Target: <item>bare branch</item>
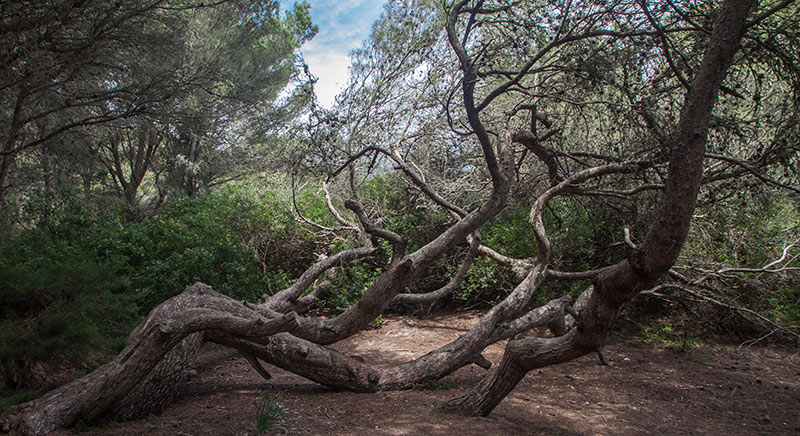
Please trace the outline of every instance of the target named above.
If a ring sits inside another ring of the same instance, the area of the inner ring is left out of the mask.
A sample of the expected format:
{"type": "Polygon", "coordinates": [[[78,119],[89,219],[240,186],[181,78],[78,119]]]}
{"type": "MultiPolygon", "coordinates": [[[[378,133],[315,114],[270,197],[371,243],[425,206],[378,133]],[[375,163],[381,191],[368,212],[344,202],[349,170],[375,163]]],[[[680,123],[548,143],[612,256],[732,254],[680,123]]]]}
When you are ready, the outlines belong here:
{"type": "Polygon", "coordinates": [[[353,229],[357,229],[357,226],[349,220],[345,219],[333,205],[327,182],[323,182],[322,187],[326,201],[326,205],[331,213],[335,218],[340,223],[347,228],[353,229]]]}
{"type": "Polygon", "coordinates": [[[760,180],[768,184],[788,190],[800,194],[800,188],[782,183],[759,172],[749,164],[738,159],[722,155],[710,153],[706,153],[704,157],[715,159],[722,160],[733,164],[739,166],[755,176],[760,180]]]}
{"type": "Polygon", "coordinates": [[[432,303],[437,301],[451,294],[464,280],[469,269],[478,253],[478,248],[480,245],[480,239],[472,235],[469,247],[460,267],[455,276],[444,286],[434,291],[422,294],[413,294],[407,293],[403,294],[399,294],[394,297],[393,304],[409,304],[432,303]]]}
{"type": "Polygon", "coordinates": [[[627,199],[632,196],[646,191],[655,190],[663,190],[665,185],[659,184],[648,184],[625,190],[601,189],[590,190],[586,189],[579,189],[574,191],[574,194],[585,196],[596,196],[600,197],[604,196],[622,199],[627,199]]]}
{"type": "Polygon", "coordinates": [[[792,331],[787,328],[776,323],[763,315],[750,309],[726,303],[710,296],[699,293],[686,286],[675,283],[663,283],[641,293],[645,295],[666,296],[659,293],[660,290],[667,289],[675,289],[685,293],[701,301],[708,302],[713,304],[733,311],[741,315],[746,319],[749,318],[746,315],[756,319],[759,323],[767,325],[774,329],[782,332],[790,336],[800,338],[800,333],[796,331],[792,331]]]}
{"type": "Polygon", "coordinates": [[[797,259],[800,258],[800,253],[796,254],[788,260],[786,260],[788,254],[793,247],[800,246],[799,240],[784,247],[781,256],[777,259],[759,268],[724,268],[716,271],[717,274],[736,273],[775,273],[787,271],[799,271],[800,267],[790,267],[789,265],[797,259]],[[779,265],[782,264],[781,263],[785,263],[778,268],[772,268],[779,265]]]}
{"type": "Polygon", "coordinates": [[[636,244],[632,241],[630,227],[626,225],[624,228],[624,239],[627,245],[631,248],[635,250],[638,248],[636,244]]]}
{"type": "Polygon", "coordinates": [[[565,281],[594,280],[597,276],[602,270],[602,269],[591,270],[587,271],[571,272],[565,272],[548,269],[547,275],[549,279],[560,281],[565,281]]]}
{"type": "Polygon", "coordinates": [[[411,181],[417,187],[430,199],[435,203],[446,210],[454,212],[460,219],[467,215],[467,211],[448,201],[435,191],[431,187],[424,179],[423,175],[414,171],[396,154],[384,148],[376,146],[370,146],[365,149],[372,150],[382,153],[391,159],[395,164],[411,181]]]}
{"type": "Polygon", "coordinates": [[[342,265],[371,256],[376,252],[378,248],[370,244],[356,248],[348,249],[324,258],[310,267],[289,287],[271,296],[263,295],[264,301],[263,306],[272,310],[279,312],[285,312],[293,309],[294,302],[325,272],[331,268],[342,265]]]}
{"type": "Polygon", "coordinates": [[[785,8],[789,6],[794,3],[794,0],[784,0],[779,3],[773,7],[766,11],[760,14],[747,24],[749,28],[756,25],[785,8]]]}
{"type": "Polygon", "coordinates": [[[338,230],[344,230],[348,228],[334,228],[325,226],[316,222],[305,217],[300,210],[296,200],[296,189],[293,182],[291,191],[292,203],[294,210],[300,221],[320,230],[328,232],[335,232],[338,230]]]}
{"type": "Polygon", "coordinates": [[[478,249],[479,253],[510,269],[514,273],[517,280],[520,281],[524,279],[528,272],[533,266],[533,259],[518,259],[506,256],[485,245],[480,245],[478,249]]]}
{"type": "MultiPolygon", "coordinates": [[[[551,186],[556,184],[563,179],[558,175],[558,166],[555,159],[555,153],[551,150],[541,145],[541,143],[560,130],[556,128],[552,128],[540,137],[536,136],[534,132],[519,132],[512,136],[512,140],[525,146],[525,148],[535,154],[540,161],[545,164],[547,168],[551,186]]],[[[534,125],[533,120],[531,125],[534,125]]]]}
{"type": "Polygon", "coordinates": [[[262,378],[266,381],[270,380],[272,376],[261,364],[258,358],[248,353],[243,352],[242,354],[245,358],[262,378]]]}
{"type": "Polygon", "coordinates": [[[571,295],[566,295],[550,301],[544,305],[536,308],[530,311],[524,315],[512,321],[498,325],[494,333],[489,340],[490,344],[505,339],[510,338],[518,334],[539,326],[544,326],[559,320],[563,321],[568,306],[572,304],[573,300],[571,295]]]}
{"type": "Polygon", "coordinates": [[[656,29],[664,57],[676,77],[685,89],[689,89],[690,85],[682,73],[673,60],[670,50],[670,43],[660,24],[655,19],[648,8],[645,0],[637,0],[638,4],[652,26],[656,29]]]}
{"type": "Polygon", "coordinates": [[[722,268],[715,270],[709,270],[697,267],[691,267],[689,268],[703,273],[706,275],[700,279],[692,281],[691,284],[698,284],[713,276],[733,277],[732,273],[776,273],[788,271],[800,271],[800,267],[791,267],[789,265],[800,257],[799,253],[787,259],[792,249],[800,246],[800,240],[795,241],[784,245],[781,256],[759,268],[751,268],[729,267],[722,268]]]}
{"type": "Polygon", "coordinates": [[[507,182],[488,133],[479,116],[480,108],[476,107],[474,94],[478,79],[477,72],[464,46],[456,33],[456,21],[467,1],[461,1],[449,11],[446,27],[448,40],[457,57],[464,76],[462,83],[462,91],[465,111],[470,125],[481,146],[487,168],[492,180],[494,191],[499,193],[506,191],[507,182]]]}
{"type": "Polygon", "coordinates": [[[382,238],[389,242],[393,246],[392,261],[399,261],[405,253],[407,238],[389,230],[379,227],[370,221],[363,206],[358,200],[350,199],[344,202],[346,207],[355,213],[366,233],[382,238]]]}

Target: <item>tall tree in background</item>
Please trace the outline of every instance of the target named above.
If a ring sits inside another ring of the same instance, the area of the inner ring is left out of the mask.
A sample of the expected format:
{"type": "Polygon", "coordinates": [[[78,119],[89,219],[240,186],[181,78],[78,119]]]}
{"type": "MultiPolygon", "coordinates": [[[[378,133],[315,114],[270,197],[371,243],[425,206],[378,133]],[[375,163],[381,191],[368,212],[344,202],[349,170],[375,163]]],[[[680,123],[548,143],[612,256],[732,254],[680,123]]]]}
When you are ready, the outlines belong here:
{"type": "Polygon", "coordinates": [[[105,2],[68,2],[59,7],[43,2],[5,2],[2,7],[2,43],[5,60],[0,75],[2,86],[2,165],[0,169],[0,205],[4,201],[13,182],[10,176],[16,159],[22,151],[33,148],[77,127],[93,125],[144,112],[168,101],[171,93],[178,90],[169,81],[169,53],[179,52],[178,40],[169,36],[168,29],[180,26],[180,20],[162,12],[160,3],[144,2],[109,3],[105,2]],[[132,83],[129,78],[137,75],[148,80],[142,83],[132,83]]]}
{"type": "MultiPolygon", "coordinates": [[[[45,2],[5,2],[1,7],[0,41],[5,59],[0,74],[0,126],[2,145],[0,152],[0,206],[19,179],[14,177],[15,165],[21,153],[47,143],[52,151],[76,139],[69,135],[84,129],[115,123],[124,130],[135,125],[143,126],[135,136],[141,139],[145,130],[160,131],[162,137],[177,137],[186,144],[189,161],[196,164],[199,147],[205,137],[219,145],[224,130],[238,123],[259,130],[258,121],[270,122],[270,114],[290,105],[278,101],[278,94],[296,74],[294,50],[315,33],[304,5],[280,17],[277,1],[246,3],[232,1],[218,3],[212,7],[189,1],[164,1],[152,2],[64,2],[58,6],[45,2]]],[[[134,182],[149,168],[145,159],[121,166],[114,164],[115,180],[129,179],[121,188],[128,206],[135,206],[137,195],[134,182]]],[[[141,141],[123,141],[117,133],[105,137],[100,130],[96,142],[108,144],[106,158],[114,160],[114,148],[136,148],[141,141]]],[[[150,142],[147,158],[152,158],[161,141],[150,142]]],[[[303,97],[295,92],[290,96],[303,97]]]]}

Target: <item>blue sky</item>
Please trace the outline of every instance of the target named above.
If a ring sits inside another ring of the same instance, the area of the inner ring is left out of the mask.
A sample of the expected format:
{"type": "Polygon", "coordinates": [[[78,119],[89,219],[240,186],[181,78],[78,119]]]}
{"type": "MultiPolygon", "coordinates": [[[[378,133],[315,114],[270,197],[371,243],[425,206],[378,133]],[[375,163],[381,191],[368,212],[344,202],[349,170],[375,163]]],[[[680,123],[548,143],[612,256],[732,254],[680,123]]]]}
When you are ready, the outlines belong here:
{"type": "MultiPolygon", "coordinates": [[[[319,27],[319,33],[300,49],[312,73],[319,78],[316,87],[317,96],[321,104],[327,107],[331,107],[335,96],[347,83],[350,51],[361,46],[361,42],[368,37],[372,23],[380,16],[385,0],[306,0],[311,6],[312,21],[319,27]]],[[[283,10],[294,6],[295,0],[280,0],[283,10]]]]}

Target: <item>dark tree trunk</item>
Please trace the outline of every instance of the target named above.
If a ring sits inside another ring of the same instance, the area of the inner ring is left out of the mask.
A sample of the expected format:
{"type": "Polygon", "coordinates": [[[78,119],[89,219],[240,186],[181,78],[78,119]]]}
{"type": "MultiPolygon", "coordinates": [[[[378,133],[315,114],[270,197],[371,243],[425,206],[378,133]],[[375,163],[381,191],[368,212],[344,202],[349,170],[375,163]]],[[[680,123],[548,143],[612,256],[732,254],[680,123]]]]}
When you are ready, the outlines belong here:
{"type": "Polygon", "coordinates": [[[192,373],[194,361],[203,343],[203,332],[189,334],[162,358],[146,377],[121,399],[115,403],[105,415],[109,419],[123,421],[137,419],[160,413],[177,398],[182,383],[188,379],[192,373]]]}
{"type": "Polygon", "coordinates": [[[7,195],[12,184],[9,181],[12,167],[15,159],[16,153],[9,153],[0,157],[0,214],[3,214],[3,208],[7,200],[7,195]]]}
{"type": "Polygon", "coordinates": [[[520,340],[513,340],[508,343],[500,364],[471,389],[468,394],[449,401],[441,407],[445,410],[454,410],[473,415],[486,415],[498,405],[517,385],[530,370],[574,359],[587,353],[580,347],[575,347],[576,329],[566,335],[552,339],[535,338],[520,340]]]}

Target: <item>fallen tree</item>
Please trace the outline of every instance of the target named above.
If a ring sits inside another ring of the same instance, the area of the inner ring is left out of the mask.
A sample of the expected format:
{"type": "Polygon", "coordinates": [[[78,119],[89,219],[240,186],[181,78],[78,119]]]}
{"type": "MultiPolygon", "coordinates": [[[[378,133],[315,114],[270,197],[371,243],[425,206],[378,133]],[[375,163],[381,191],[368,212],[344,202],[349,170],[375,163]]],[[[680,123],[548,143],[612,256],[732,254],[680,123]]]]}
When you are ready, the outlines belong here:
{"type": "MultiPolygon", "coordinates": [[[[33,400],[7,410],[3,417],[3,430],[16,434],[45,434],[57,428],[106,417],[135,418],[161,410],[171,400],[203,341],[213,342],[240,350],[263,377],[269,377],[260,360],[330,387],[365,392],[409,388],[421,382],[441,378],[470,363],[489,367],[480,353],[488,346],[539,326],[548,326],[554,337],[510,340],[501,363],[468,393],[441,406],[445,409],[487,415],[531,369],[564,362],[601,349],[622,303],[654,285],[676,261],[687,234],[702,181],[709,124],[717,96],[749,23],[752,0],[727,0],[720,9],[685,97],[674,133],[658,138],[659,146],[651,158],[638,152],[623,160],[583,156],[583,161],[600,161],[576,171],[564,171],[554,152],[542,145],[554,132],[537,133],[537,124],[550,124],[533,103],[517,104],[501,116],[488,110],[494,100],[527,90],[525,81],[558,63],[548,57],[560,45],[608,37],[618,39],[664,36],[661,28],[628,31],[602,30],[602,24],[583,16],[585,27],[557,33],[513,70],[496,72],[490,88],[476,86],[491,76],[480,64],[491,47],[474,42],[476,23],[515,11],[513,6],[463,0],[448,8],[443,39],[457,59],[464,126],[479,151],[490,188],[480,205],[468,211],[445,198],[395,149],[370,145],[350,154],[333,176],[350,171],[350,198],[344,203],[358,223],[349,221],[329,200],[327,205],[343,231],[355,233],[360,245],[320,259],[291,286],[254,305],[233,300],[197,283],[154,309],[131,334],[124,350],[112,361],[88,375],[33,400]],[[589,193],[588,183],[631,174],[647,181],[646,173],[655,173],[667,165],[658,212],[642,243],[633,245],[626,260],[588,272],[568,273],[551,270],[551,248],[542,216],[549,202],[560,195],[589,193]],[[327,346],[361,331],[393,304],[435,301],[449,294],[460,282],[478,252],[511,266],[521,280],[512,292],[486,312],[477,324],[453,342],[392,368],[379,368],[327,346]],[[431,202],[451,214],[454,221],[446,230],[416,250],[409,250],[406,237],[378,224],[359,198],[354,181],[354,163],[368,156],[388,158],[431,202]],[[515,175],[528,151],[545,167],[549,186],[532,203],[529,220],[539,249],[533,259],[512,259],[480,244],[480,227],[506,207],[515,175]],[[380,275],[357,302],[337,316],[325,320],[303,316],[323,287],[319,282],[332,267],[373,258],[383,245],[389,247],[389,258],[380,275]],[[468,240],[470,244],[461,268],[444,288],[427,294],[403,293],[437,260],[468,240]],[[528,306],[534,294],[546,280],[589,279],[593,285],[575,301],[568,295],[534,309],[528,306]],[[523,113],[531,113],[526,131],[513,131],[523,113]],[[495,122],[492,129],[486,127],[486,119],[495,122]]],[[[645,2],[641,3],[640,16],[650,16],[645,2]]],[[[661,127],[648,122],[646,128],[656,133],[661,127]]],[[[451,122],[450,99],[446,104],[447,120],[451,122]]],[[[608,8],[609,16],[621,11],[608,8]]],[[[409,119],[418,114],[416,105],[409,119]]]]}

